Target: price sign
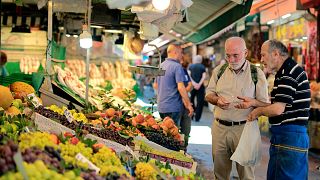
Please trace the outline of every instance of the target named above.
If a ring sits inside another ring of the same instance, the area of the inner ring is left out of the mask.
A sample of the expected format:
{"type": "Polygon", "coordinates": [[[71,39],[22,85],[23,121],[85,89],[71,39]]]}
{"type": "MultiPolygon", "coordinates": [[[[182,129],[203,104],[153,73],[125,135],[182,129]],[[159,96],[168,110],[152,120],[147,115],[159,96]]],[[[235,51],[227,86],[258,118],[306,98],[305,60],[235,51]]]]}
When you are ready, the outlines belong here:
{"type": "Polygon", "coordinates": [[[84,163],[87,163],[88,164],[88,168],[91,170],[97,171],[95,172],[98,174],[100,170],[100,168],[99,168],[93,164],[93,163],[80,153],[78,153],[75,157],[76,159],[84,163]]]}
{"type": "Polygon", "coordinates": [[[42,105],[39,100],[37,96],[33,93],[27,95],[28,98],[36,108],[40,106],[41,105],[42,105]]]}
{"type": "Polygon", "coordinates": [[[22,155],[20,151],[18,151],[13,157],[15,163],[19,172],[20,172],[23,177],[23,179],[28,180],[29,180],[25,167],[23,165],[23,160],[22,155]]]}
{"type": "Polygon", "coordinates": [[[69,123],[70,123],[74,120],[72,115],[70,111],[67,109],[64,111],[64,114],[66,117],[69,123]]]}

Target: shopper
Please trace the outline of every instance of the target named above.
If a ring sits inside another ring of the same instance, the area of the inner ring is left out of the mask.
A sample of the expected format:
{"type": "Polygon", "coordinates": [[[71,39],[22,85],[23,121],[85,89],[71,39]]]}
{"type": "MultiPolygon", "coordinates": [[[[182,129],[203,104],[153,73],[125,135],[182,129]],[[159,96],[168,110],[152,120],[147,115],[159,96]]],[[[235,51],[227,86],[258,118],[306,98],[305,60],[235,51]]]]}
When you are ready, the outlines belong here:
{"type": "Polygon", "coordinates": [[[206,77],[206,69],[204,65],[202,63],[202,56],[200,55],[196,55],[193,59],[193,64],[189,66],[188,70],[189,70],[190,75],[192,83],[192,84],[194,88],[191,92],[191,103],[192,103],[195,110],[195,121],[199,121],[201,117],[204,104],[205,90],[204,84],[203,84],[206,77]],[[194,102],[195,98],[196,96],[196,103],[194,102]]]}
{"type": "Polygon", "coordinates": [[[7,76],[9,75],[5,67],[5,65],[7,61],[7,55],[3,52],[1,50],[0,55],[0,76],[7,76]]]}
{"type": "Polygon", "coordinates": [[[160,66],[165,72],[165,76],[158,76],[156,79],[155,86],[154,86],[157,90],[157,96],[158,110],[160,114],[161,118],[165,118],[167,115],[173,119],[177,126],[180,126],[180,122],[182,110],[184,105],[189,112],[190,117],[193,113],[193,109],[188,96],[186,89],[184,85],[185,78],[183,69],[179,61],[182,55],[182,48],[177,45],[172,44],[168,46],[167,51],[168,57],[160,66]]]}
{"type": "MultiPolygon", "coordinates": [[[[246,47],[245,41],[239,37],[231,37],[225,41],[226,65],[222,64],[215,68],[206,91],[206,100],[210,103],[216,106],[214,112],[215,121],[213,121],[212,130],[212,152],[214,163],[214,173],[215,179],[222,180],[230,179],[230,174],[232,167],[232,162],[230,159],[238,144],[248,115],[253,109],[246,109],[240,110],[235,108],[235,104],[239,103],[237,96],[243,95],[258,99],[263,102],[268,102],[267,82],[262,70],[250,64],[250,62],[245,59],[248,53],[246,47]]],[[[254,179],[254,167],[244,167],[236,163],[237,169],[240,179],[254,179]]]]}
{"type": "MultiPolygon", "coordinates": [[[[191,129],[191,118],[189,115],[189,111],[184,107],[182,112],[180,125],[181,127],[181,132],[184,134],[185,146],[187,149],[189,136],[191,129]]],[[[188,93],[191,92],[193,86],[191,82],[191,79],[187,71],[188,65],[189,67],[189,62],[182,56],[181,60],[181,64],[183,68],[184,72],[185,79],[184,84],[188,93]]]]}
{"type": "Polygon", "coordinates": [[[280,42],[276,40],[268,40],[261,46],[261,60],[267,69],[272,72],[276,72],[274,83],[274,87],[271,93],[271,104],[266,103],[246,97],[247,98],[241,98],[244,102],[236,106],[239,108],[248,108],[257,107],[249,114],[248,119],[250,121],[256,120],[260,115],[269,116],[270,130],[272,134],[271,138],[270,155],[267,174],[267,179],[270,180],[277,179],[282,180],[297,179],[308,179],[308,156],[309,138],[307,132],[310,104],[310,88],[306,72],[293,59],[289,57],[287,48],[280,42]]]}

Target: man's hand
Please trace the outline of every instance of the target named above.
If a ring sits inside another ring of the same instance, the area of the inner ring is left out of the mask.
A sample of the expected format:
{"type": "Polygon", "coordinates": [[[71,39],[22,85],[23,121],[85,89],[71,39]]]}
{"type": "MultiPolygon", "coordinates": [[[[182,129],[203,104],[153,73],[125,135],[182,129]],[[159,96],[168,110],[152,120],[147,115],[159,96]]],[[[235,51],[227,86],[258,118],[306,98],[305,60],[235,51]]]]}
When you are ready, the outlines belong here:
{"type": "Polygon", "coordinates": [[[217,102],[217,106],[221,108],[222,109],[227,110],[229,108],[230,102],[228,101],[223,97],[219,96],[219,98],[217,102]]]}
{"type": "Polygon", "coordinates": [[[194,88],[194,89],[199,90],[201,86],[197,83],[193,81],[192,80],[192,84],[194,88]]]}
{"type": "Polygon", "coordinates": [[[189,112],[188,116],[191,117],[192,117],[193,113],[194,113],[194,110],[191,103],[187,108],[189,112]]]}
{"type": "Polygon", "coordinates": [[[247,121],[251,121],[255,120],[260,116],[262,115],[262,108],[264,107],[260,107],[255,109],[248,115],[247,121]]]}
{"type": "Polygon", "coordinates": [[[255,99],[247,97],[236,97],[241,100],[242,100],[242,102],[236,105],[235,108],[242,109],[247,109],[251,107],[254,107],[255,103],[255,99]]]}

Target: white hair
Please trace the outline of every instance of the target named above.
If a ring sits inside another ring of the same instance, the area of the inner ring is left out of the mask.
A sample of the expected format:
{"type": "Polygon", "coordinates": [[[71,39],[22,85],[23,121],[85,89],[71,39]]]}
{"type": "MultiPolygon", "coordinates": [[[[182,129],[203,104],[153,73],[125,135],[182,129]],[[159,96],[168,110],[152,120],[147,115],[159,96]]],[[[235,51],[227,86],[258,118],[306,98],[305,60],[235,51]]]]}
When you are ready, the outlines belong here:
{"type": "Polygon", "coordinates": [[[202,62],[203,59],[201,55],[197,55],[193,57],[193,64],[199,63],[203,63],[202,62]]]}

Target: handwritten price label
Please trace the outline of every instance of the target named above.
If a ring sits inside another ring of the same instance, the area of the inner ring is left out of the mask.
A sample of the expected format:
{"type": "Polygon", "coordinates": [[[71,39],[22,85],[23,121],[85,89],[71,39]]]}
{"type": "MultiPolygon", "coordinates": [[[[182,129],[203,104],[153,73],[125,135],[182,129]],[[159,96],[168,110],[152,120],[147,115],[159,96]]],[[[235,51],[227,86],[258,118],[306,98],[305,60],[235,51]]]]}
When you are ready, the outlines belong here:
{"type": "Polygon", "coordinates": [[[74,120],[72,115],[70,111],[67,109],[64,111],[64,114],[66,117],[69,123],[70,123],[74,120]]]}
{"type": "Polygon", "coordinates": [[[39,100],[37,96],[33,93],[27,95],[28,98],[36,108],[40,106],[41,105],[42,105],[39,100]]]}

